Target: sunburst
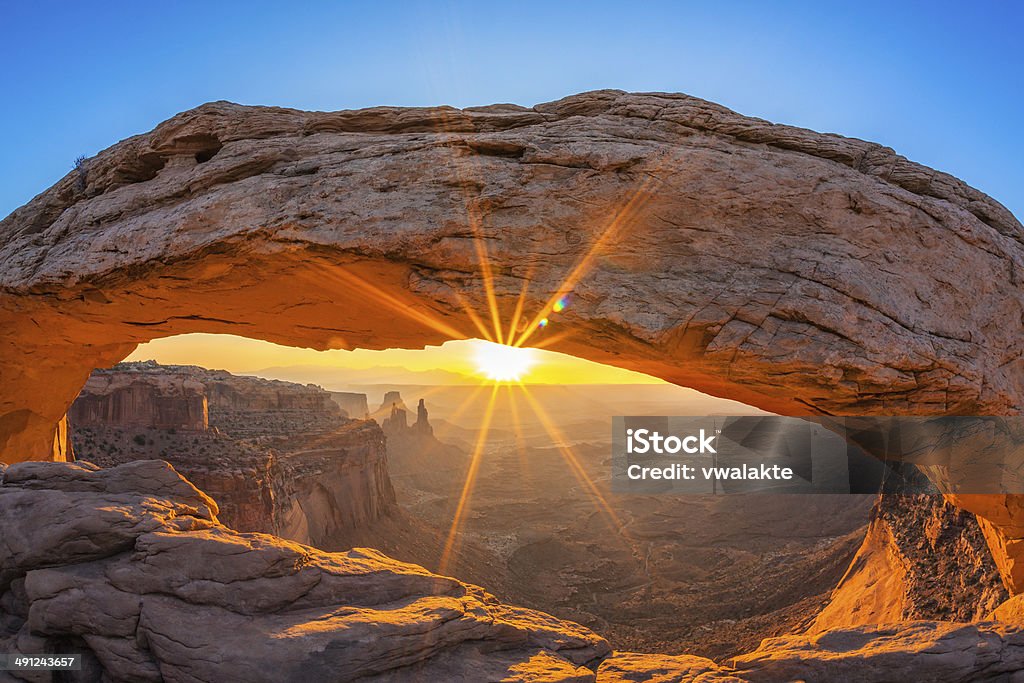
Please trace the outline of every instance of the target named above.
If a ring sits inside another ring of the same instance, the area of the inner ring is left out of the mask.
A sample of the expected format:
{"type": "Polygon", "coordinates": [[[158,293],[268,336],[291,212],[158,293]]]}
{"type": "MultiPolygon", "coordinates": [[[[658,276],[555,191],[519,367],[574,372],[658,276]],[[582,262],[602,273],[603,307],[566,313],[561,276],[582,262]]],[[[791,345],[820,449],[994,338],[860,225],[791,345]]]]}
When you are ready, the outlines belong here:
{"type": "MultiPolygon", "coordinates": [[[[534,349],[557,343],[567,336],[565,332],[553,334],[547,329],[571,303],[572,293],[592,269],[598,258],[637,217],[655,192],[660,179],[654,172],[647,172],[635,190],[608,217],[604,225],[554,289],[548,289],[544,305],[527,317],[525,309],[534,272],[534,264],[529,267],[509,319],[503,323],[487,241],[482,231],[482,220],[473,194],[481,186],[484,176],[456,141],[451,159],[458,186],[466,192],[465,202],[466,218],[479,268],[486,308],[482,315],[461,294],[457,294],[458,303],[480,338],[475,340],[474,359],[481,386],[492,385],[439,561],[439,571],[446,572],[455,562],[493,419],[497,394],[500,387],[522,396],[560,454],[569,471],[613,530],[637,552],[636,546],[626,534],[624,525],[550,417],[523,382],[538,361],[534,349]]],[[[458,339],[467,338],[432,313],[359,281],[350,284],[392,312],[458,339]]],[[[520,455],[524,452],[523,424],[514,397],[512,397],[512,421],[520,455]]],[[[667,157],[652,161],[649,168],[657,170],[663,167],[667,157]]],[[[453,134],[457,132],[441,121],[439,133],[453,134]]],[[[459,413],[475,401],[479,390],[459,408],[459,413]]],[[[343,275],[331,274],[335,277],[348,279],[343,275]]]]}

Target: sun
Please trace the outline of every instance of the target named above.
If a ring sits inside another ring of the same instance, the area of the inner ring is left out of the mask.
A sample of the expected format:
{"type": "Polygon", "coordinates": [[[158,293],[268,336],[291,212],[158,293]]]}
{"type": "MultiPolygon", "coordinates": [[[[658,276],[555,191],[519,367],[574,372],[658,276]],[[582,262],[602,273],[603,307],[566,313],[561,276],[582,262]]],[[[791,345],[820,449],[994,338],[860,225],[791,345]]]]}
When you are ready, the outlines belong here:
{"type": "Polygon", "coordinates": [[[479,373],[489,379],[500,382],[507,381],[519,381],[537,361],[533,350],[529,348],[517,347],[480,340],[475,340],[475,346],[474,359],[479,373]]]}

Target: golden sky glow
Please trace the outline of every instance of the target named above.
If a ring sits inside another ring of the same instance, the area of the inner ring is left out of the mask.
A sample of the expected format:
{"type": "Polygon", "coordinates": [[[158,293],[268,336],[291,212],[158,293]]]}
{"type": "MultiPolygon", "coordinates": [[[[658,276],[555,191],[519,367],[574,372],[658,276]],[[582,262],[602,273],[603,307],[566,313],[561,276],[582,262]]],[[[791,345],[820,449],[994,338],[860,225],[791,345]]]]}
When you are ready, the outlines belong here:
{"type": "Polygon", "coordinates": [[[127,360],[155,360],[164,364],[189,364],[245,374],[268,368],[286,366],[319,366],[332,369],[347,368],[358,370],[401,367],[414,372],[441,370],[457,374],[469,382],[478,382],[482,379],[515,380],[528,384],[661,384],[661,380],[643,374],[620,369],[541,349],[508,349],[477,340],[450,341],[440,346],[430,346],[422,350],[393,349],[384,351],[354,350],[319,351],[278,345],[268,342],[227,335],[207,334],[188,334],[155,340],[140,346],[127,360]],[[511,374],[506,371],[518,364],[526,366],[511,374]]]}

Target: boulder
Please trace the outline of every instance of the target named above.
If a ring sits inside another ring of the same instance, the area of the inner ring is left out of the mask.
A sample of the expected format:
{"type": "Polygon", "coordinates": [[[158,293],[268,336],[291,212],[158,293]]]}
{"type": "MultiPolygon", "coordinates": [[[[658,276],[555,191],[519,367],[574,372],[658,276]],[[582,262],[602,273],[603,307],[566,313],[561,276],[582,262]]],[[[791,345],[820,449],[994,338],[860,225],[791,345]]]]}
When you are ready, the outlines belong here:
{"type": "Polygon", "coordinates": [[[236,532],[218,523],[215,504],[162,461],[138,461],[107,469],[64,463],[20,463],[6,468],[0,488],[0,650],[36,654],[63,648],[85,653],[108,681],[346,681],[370,676],[385,680],[416,680],[425,671],[435,680],[454,680],[477,664],[491,676],[524,681],[593,681],[592,666],[610,650],[605,640],[584,628],[535,611],[502,604],[484,590],[365,549],[331,554],[265,534],[236,532]]]}
{"type": "Polygon", "coordinates": [[[967,683],[1024,680],[1024,630],[1016,627],[983,622],[974,624],[921,621],[879,626],[866,626],[835,630],[812,636],[797,635],[766,639],[757,651],[737,658],[732,663],[740,677],[752,683],[778,683],[782,681],[842,681],[852,683],[927,681],[931,683],[967,683]]]}

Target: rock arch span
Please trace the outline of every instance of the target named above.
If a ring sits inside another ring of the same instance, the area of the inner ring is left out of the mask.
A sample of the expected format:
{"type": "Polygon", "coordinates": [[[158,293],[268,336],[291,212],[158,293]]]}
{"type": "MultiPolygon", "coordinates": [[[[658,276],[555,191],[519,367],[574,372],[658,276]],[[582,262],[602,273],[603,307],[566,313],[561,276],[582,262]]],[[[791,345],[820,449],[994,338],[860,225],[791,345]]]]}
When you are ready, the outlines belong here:
{"type": "MultiPolygon", "coordinates": [[[[553,297],[571,289],[572,305],[529,341],[785,414],[1018,414],[1024,394],[1021,324],[1024,307],[1022,226],[1002,205],[953,177],[906,160],[885,146],[751,119],[687,95],[597,91],[530,108],[501,105],[460,110],[383,108],[323,113],[215,102],[178,115],[149,133],[124,140],[83,163],[0,225],[0,461],[65,457],[63,415],[92,368],[114,363],[143,341],[186,332],[223,332],[318,349],[412,347],[483,334],[495,309],[507,326],[522,293],[521,330],[546,311],[553,297]]],[[[982,517],[1003,575],[1014,588],[1024,587],[1024,506],[1013,496],[958,501],[982,517]]]]}

